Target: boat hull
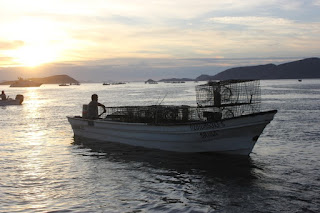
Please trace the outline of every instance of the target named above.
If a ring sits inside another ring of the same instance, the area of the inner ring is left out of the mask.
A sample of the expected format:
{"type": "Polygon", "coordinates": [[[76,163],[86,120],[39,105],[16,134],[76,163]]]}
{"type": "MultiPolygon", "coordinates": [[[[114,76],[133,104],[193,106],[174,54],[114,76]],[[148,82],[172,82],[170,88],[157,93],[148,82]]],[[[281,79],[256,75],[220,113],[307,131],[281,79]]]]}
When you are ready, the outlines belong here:
{"type": "Polygon", "coordinates": [[[10,85],[10,87],[39,87],[43,84],[41,83],[39,83],[28,80],[20,80],[18,81],[17,81],[10,85]]]}
{"type": "Polygon", "coordinates": [[[103,120],[104,119],[92,120],[84,119],[80,117],[68,117],[68,121],[70,122],[75,136],[77,136],[107,142],[111,142],[124,144],[141,147],[170,151],[191,153],[204,152],[211,152],[231,154],[242,155],[249,155],[262,132],[268,123],[270,123],[277,111],[273,110],[240,117],[213,122],[193,122],[182,124],[160,125],[152,125],[144,123],[128,123],[124,122],[103,120]]]}
{"type": "Polygon", "coordinates": [[[22,101],[15,99],[17,100],[10,99],[8,100],[0,100],[0,106],[16,105],[21,105],[22,103],[22,101]]]}

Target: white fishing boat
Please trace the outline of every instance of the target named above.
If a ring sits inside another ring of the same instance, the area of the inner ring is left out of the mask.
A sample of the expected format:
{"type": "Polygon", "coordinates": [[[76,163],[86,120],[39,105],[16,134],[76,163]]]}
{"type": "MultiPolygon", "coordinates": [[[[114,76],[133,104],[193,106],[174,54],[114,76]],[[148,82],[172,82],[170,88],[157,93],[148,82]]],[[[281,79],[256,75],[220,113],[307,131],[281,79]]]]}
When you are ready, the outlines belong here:
{"type": "Polygon", "coordinates": [[[15,105],[21,105],[24,99],[24,96],[22,95],[16,95],[15,99],[9,98],[5,100],[0,100],[0,106],[15,105]]]}
{"type": "Polygon", "coordinates": [[[209,82],[208,84],[196,86],[197,98],[197,106],[168,106],[164,105],[142,106],[107,107],[107,116],[95,120],[87,119],[83,110],[83,116],[68,117],[75,136],[98,140],[102,142],[110,142],[168,151],[193,153],[198,152],[210,152],[243,155],[249,155],[258,139],[268,123],[270,123],[277,111],[273,110],[262,112],[260,110],[260,86],[259,81],[254,81],[235,80],[231,81],[209,82]]]}

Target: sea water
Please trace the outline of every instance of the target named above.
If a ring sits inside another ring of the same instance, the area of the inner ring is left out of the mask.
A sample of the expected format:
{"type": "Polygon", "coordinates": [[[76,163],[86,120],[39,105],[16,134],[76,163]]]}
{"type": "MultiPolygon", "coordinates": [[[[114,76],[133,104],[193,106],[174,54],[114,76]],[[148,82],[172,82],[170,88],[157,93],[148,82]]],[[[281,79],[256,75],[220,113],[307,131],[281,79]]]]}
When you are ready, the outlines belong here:
{"type": "Polygon", "coordinates": [[[43,85],[38,88],[13,88],[1,85],[0,90],[5,90],[6,94],[14,98],[16,94],[24,94],[25,100],[21,106],[12,106],[0,107],[0,212],[320,212],[320,79],[299,81],[295,80],[279,80],[261,81],[263,110],[277,109],[278,111],[273,121],[267,126],[249,158],[236,158],[229,156],[219,156],[211,154],[182,154],[135,148],[109,144],[103,147],[95,146],[94,140],[88,146],[74,139],[72,130],[65,116],[81,115],[83,104],[88,104],[93,93],[99,94],[99,101],[107,106],[170,104],[177,105],[196,105],[195,94],[195,85],[202,83],[189,82],[178,84],[161,83],[157,84],[146,84],[139,82],[120,85],[85,84],[62,87],[55,85],[43,85]]]}

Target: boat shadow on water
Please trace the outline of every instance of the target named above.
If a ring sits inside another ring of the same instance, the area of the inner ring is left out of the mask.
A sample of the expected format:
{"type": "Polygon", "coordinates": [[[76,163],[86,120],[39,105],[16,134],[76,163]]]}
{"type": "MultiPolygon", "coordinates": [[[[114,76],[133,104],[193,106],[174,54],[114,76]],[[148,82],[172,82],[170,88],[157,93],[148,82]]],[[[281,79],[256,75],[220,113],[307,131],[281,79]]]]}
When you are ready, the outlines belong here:
{"type": "Polygon", "coordinates": [[[238,156],[218,154],[208,153],[179,153],[131,146],[109,142],[103,142],[76,136],[72,144],[78,146],[79,149],[86,148],[90,149],[90,156],[106,159],[109,161],[124,163],[128,163],[135,162],[140,163],[144,166],[158,169],[173,170],[181,173],[185,173],[197,175],[204,175],[207,177],[226,178],[231,180],[242,179],[246,182],[253,181],[258,178],[255,170],[262,170],[253,161],[249,156],[238,156]]]}

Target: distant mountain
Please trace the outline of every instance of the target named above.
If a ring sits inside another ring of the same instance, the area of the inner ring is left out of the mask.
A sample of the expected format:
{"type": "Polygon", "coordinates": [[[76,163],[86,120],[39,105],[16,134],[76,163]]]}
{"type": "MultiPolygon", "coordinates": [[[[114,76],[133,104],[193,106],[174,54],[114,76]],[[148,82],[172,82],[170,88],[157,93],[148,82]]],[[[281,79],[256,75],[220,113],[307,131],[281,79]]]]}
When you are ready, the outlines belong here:
{"type": "Polygon", "coordinates": [[[78,81],[71,77],[67,75],[54,75],[56,76],[52,76],[43,78],[30,78],[30,80],[41,83],[46,84],[52,84],[69,83],[79,83],[78,81]]]}
{"type": "Polygon", "coordinates": [[[196,78],[197,81],[217,80],[240,79],[291,79],[320,78],[320,58],[308,58],[306,59],[300,60],[282,64],[278,65],[270,64],[253,66],[239,67],[228,69],[213,76],[207,75],[202,75],[196,78]]]}
{"type": "MultiPolygon", "coordinates": [[[[56,84],[67,83],[65,84],[74,83],[79,83],[78,81],[71,77],[67,75],[54,75],[56,76],[52,76],[43,78],[29,78],[24,80],[29,80],[40,83],[45,84],[56,84]]],[[[16,81],[7,81],[5,82],[0,83],[0,85],[10,85],[16,81]]]]}

